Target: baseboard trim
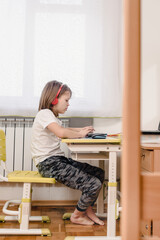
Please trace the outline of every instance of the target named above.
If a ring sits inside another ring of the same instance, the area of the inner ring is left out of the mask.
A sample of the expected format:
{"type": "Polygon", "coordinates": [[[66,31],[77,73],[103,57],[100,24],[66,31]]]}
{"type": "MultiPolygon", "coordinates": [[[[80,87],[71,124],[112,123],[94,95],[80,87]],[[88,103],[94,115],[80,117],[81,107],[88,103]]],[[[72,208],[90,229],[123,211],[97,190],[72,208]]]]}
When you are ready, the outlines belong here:
{"type": "MultiPolygon", "coordinates": [[[[70,206],[76,206],[78,201],[79,200],[32,200],[32,206],[51,206],[49,207],[54,206],[52,207],[56,206],[54,207],[70,206]]],[[[1,200],[0,202],[0,206],[3,206],[7,200],[1,200]]]]}
{"type": "Polygon", "coordinates": [[[78,201],[79,200],[38,200],[40,201],[33,200],[32,202],[32,206],[51,206],[49,207],[54,206],[58,207],[67,206],[76,206],[78,201]]]}
{"type": "MultiPolygon", "coordinates": [[[[76,206],[78,201],[79,200],[33,200],[32,202],[32,206],[34,207],[38,206],[36,207],[42,206],[51,207],[55,207],[76,206]]],[[[1,200],[0,202],[0,206],[3,206],[7,200],[5,201],[6,200],[1,200]]],[[[107,207],[107,204],[105,202],[104,206],[106,210],[107,207]]],[[[95,206],[96,208],[96,203],[95,206]]]]}

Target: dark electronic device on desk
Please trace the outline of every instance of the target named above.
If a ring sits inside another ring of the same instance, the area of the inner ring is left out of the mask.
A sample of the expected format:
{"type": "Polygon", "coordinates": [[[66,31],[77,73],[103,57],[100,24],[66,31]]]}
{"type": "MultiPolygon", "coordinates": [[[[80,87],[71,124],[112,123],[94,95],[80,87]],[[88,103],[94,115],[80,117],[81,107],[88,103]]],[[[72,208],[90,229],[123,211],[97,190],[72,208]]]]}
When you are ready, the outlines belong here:
{"type": "Polygon", "coordinates": [[[86,138],[97,139],[106,139],[107,135],[108,134],[100,133],[88,133],[86,137],[86,138]]]}
{"type": "Polygon", "coordinates": [[[159,121],[158,130],[146,130],[140,132],[144,135],[160,135],[160,123],[159,121]]]}

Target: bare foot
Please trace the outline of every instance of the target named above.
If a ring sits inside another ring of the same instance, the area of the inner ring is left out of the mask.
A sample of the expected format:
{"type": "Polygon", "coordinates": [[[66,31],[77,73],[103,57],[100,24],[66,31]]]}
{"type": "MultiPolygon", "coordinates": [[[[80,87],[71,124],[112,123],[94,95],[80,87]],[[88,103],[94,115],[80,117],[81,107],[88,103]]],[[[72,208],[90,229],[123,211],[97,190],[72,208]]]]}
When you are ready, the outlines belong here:
{"type": "Polygon", "coordinates": [[[75,210],[73,214],[71,216],[70,221],[73,223],[84,225],[92,225],[95,223],[89,218],[88,218],[86,214],[84,213],[86,212],[81,212],[77,210],[75,210]]]}
{"type": "Polygon", "coordinates": [[[100,225],[104,225],[104,222],[97,217],[93,211],[92,207],[91,206],[89,207],[88,208],[86,211],[87,216],[93,221],[98,224],[100,225]]]}

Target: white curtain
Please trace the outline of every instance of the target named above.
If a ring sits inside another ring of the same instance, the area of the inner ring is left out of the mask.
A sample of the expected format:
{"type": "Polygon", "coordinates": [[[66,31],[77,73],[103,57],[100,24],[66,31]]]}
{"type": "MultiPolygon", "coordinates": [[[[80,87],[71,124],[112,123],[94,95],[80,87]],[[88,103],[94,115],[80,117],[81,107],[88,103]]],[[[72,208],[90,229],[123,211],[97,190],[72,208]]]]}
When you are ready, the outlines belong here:
{"type": "Polygon", "coordinates": [[[65,116],[117,117],[121,116],[122,76],[122,20],[122,4],[121,0],[0,0],[0,115],[15,115],[34,116],[37,111],[40,95],[45,83],[51,80],[58,80],[69,85],[73,92],[73,94],[68,111],[65,116]]]}

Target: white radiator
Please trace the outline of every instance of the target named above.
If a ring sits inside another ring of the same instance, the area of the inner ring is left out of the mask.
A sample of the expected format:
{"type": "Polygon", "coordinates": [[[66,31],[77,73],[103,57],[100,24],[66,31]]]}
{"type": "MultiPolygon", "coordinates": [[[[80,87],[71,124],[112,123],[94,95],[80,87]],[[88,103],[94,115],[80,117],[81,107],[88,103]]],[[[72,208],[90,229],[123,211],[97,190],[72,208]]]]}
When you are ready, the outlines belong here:
{"type": "Polygon", "coordinates": [[[7,167],[9,171],[20,170],[31,170],[35,169],[33,162],[31,158],[30,143],[31,133],[31,129],[34,119],[33,117],[0,117],[0,126],[4,131],[6,135],[6,149],[7,163],[7,167]]]}

